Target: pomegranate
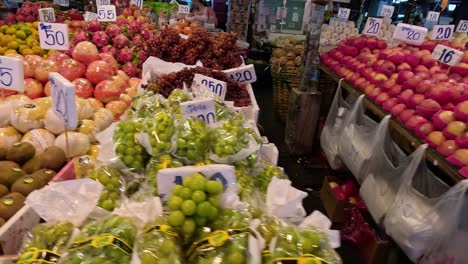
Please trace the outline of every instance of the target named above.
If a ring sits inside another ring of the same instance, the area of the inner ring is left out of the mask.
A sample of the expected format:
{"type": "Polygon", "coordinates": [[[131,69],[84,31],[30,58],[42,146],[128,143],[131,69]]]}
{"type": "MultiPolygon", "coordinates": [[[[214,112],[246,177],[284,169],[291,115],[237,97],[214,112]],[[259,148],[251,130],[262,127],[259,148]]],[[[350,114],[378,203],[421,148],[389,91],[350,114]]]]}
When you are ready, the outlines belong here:
{"type": "Polygon", "coordinates": [[[93,62],[88,66],[85,76],[93,84],[97,84],[102,81],[111,79],[112,77],[115,73],[112,68],[106,61],[102,60],[98,60],[93,62]]]}
{"type": "Polygon", "coordinates": [[[120,98],[121,91],[120,89],[113,81],[109,80],[103,80],[96,85],[94,92],[94,97],[104,103],[107,103],[111,101],[116,100],[120,98]]]}
{"type": "Polygon", "coordinates": [[[35,79],[45,84],[48,80],[50,71],[51,72],[58,72],[59,70],[59,66],[56,62],[49,60],[44,60],[38,64],[35,69],[34,75],[35,79]]]}
{"type": "Polygon", "coordinates": [[[77,78],[72,81],[72,82],[75,86],[75,94],[83,98],[88,98],[93,96],[94,90],[93,86],[90,81],[84,78],[77,78]]]}
{"type": "Polygon", "coordinates": [[[77,44],[74,49],[72,53],[73,58],[74,58],[79,61],[86,64],[89,64],[94,61],[99,60],[99,53],[97,48],[93,43],[86,41],[77,44]]]}
{"type": "Polygon", "coordinates": [[[78,61],[74,59],[67,59],[62,62],[59,73],[64,77],[70,81],[83,77],[86,71],[86,66],[78,61]]]}

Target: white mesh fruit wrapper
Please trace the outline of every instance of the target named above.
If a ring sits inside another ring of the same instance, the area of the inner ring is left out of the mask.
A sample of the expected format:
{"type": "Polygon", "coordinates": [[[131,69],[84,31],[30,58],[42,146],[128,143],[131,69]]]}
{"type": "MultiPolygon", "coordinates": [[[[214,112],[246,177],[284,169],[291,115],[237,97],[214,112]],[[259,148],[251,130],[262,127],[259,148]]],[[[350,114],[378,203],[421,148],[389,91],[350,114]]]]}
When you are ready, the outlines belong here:
{"type": "Polygon", "coordinates": [[[274,176],[268,187],[266,197],[267,210],[269,214],[273,215],[280,218],[289,218],[302,217],[306,216],[306,212],[302,205],[302,200],[307,197],[307,193],[301,191],[291,186],[291,181],[284,179],[279,179],[274,176]]]}
{"type": "Polygon", "coordinates": [[[145,225],[150,223],[158,217],[163,215],[163,209],[161,201],[159,197],[146,196],[142,199],[130,199],[122,203],[120,207],[115,209],[112,213],[124,217],[129,217],[133,219],[133,223],[140,229],[143,229],[145,225]]]}
{"type": "Polygon", "coordinates": [[[324,232],[329,237],[329,241],[332,248],[338,248],[341,246],[340,233],[338,230],[331,230],[332,222],[325,215],[318,211],[313,211],[310,215],[305,218],[299,226],[305,228],[310,227],[314,227],[324,232]]]}

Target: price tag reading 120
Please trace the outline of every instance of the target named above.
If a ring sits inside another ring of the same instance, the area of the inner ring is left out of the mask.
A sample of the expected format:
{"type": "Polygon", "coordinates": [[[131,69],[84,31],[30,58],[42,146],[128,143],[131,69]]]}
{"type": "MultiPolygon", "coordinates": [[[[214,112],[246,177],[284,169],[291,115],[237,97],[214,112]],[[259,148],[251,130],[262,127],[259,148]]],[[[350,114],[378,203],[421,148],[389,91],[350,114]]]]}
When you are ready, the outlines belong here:
{"type": "Polygon", "coordinates": [[[382,25],[382,19],[378,18],[369,17],[366,22],[366,24],[362,33],[365,35],[373,36],[377,36],[379,34],[381,25],[382,25]]]}
{"type": "Polygon", "coordinates": [[[380,15],[382,17],[392,17],[394,12],[395,7],[393,6],[388,5],[384,5],[381,10],[380,15]]]}
{"type": "Polygon", "coordinates": [[[216,79],[199,74],[195,74],[194,77],[193,82],[198,85],[205,87],[213,93],[219,98],[224,101],[227,89],[227,83],[216,79]]]}
{"type": "Polygon", "coordinates": [[[117,16],[116,15],[116,7],[113,5],[101,5],[103,6],[98,6],[97,9],[98,20],[101,22],[109,22],[116,21],[117,16]]]}
{"type": "Polygon", "coordinates": [[[348,20],[350,15],[350,11],[352,11],[348,8],[342,8],[340,7],[338,11],[338,18],[341,18],[345,20],[348,20]]]}
{"type": "Polygon", "coordinates": [[[433,40],[447,40],[451,39],[454,31],[455,27],[454,25],[434,25],[431,36],[432,41],[433,40]]]}
{"type": "Polygon", "coordinates": [[[468,20],[460,20],[457,26],[456,31],[459,32],[468,32],[468,20]]]}
{"type": "Polygon", "coordinates": [[[462,59],[464,55],[465,54],[461,51],[457,50],[444,45],[438,44],[432,53],[432,57],[433,59],[441,62],[450,66],[454,66],[458,64],[462,59]]]}
{"type": "Polygon", "coordinates": [[[75,99],[75,88],[73,84],[57,72],[49,73],[49,78],[51,90],[52,104],[53,111],[63,120],[67,128],[75,128],[78,124],[76,108],[75,99]]]}
{"type": "Polygon", "coordinates": [[[39,22],[38,26],[40,45],[42,49],[69,50],[69,38],[68,27],[66,24],[56,23],[49,23],[39,22]]]}
{"type": "Polygon", "coordinates": [[[225,73],[229,76],[235,81],[240,84],[246,84],[255,82],[257,79],[256,73],[253,65],[251,64],[249,65],[243,66],[236,68],[225,70],[224,73],[225,73]]]}
{"type": "Polygon", "coordinates": [[[399,23],[396,28],[393,35],[393,38],[410,44],[417,45],[421,45],[424,40],[426,36],[428,31],[427,28],[416,26],[411,25],[403,23],[399,23]]]}
{"type": "Polygon", "coordinates": [[[217,122],[216,117],[214,99],[204,99],[206,100],[191,101],[180,103],[180,107],[183,118],[185,119],[193,117],[194,118],[198,118],[204,121],[208,125],[213,125],[217,122]]]}
{"type": "Polygon", "coordinates": [[[54,9],[52,8],[42,8],[38,9],[40,21],[43,22],[49,22],[47,23],[55,22],[55,16],[54,9]]]}
{"type": "Polygon", "coordinates": [[[24,91],[23,72],[23,61],[20,59],[2,56],[0,56],[0,86],[3,88],[20,92],[24,91]]]}

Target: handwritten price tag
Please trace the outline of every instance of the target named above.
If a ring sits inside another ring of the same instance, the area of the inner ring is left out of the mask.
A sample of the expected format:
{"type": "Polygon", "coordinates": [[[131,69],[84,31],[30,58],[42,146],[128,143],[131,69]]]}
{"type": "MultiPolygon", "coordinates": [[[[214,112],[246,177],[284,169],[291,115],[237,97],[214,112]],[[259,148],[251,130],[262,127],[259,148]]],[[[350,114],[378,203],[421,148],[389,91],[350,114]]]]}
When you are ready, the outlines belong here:
{"type": "Polygon", "coordinates": [[[227,83],[216,79],[199,74],[195,74],[193,81],[194,85],[199,85],[206,88],[213,93],[219,98],[224,101],[227,89],[227,83]]]}
{"type": "Polygon", "coordinates": [[[75,128],[78,124],[76,108],[75,99],[75,88],[73,84],[57,72],[49,73],[49,78],[51,90],[52,104],[53,110],[64,122],[67,128],[75,128]]]}
{"type": "Polygon", "coordinates": [[[439,20],[440,14],[439,12],[429,11],[427,14],[426,19],[427,21],[432,22],[437,22],[439,20]]]}
{"type": "Polygon", "coordinates": [[[240,84],[246,84],[255,82],[257,79],[256,73],[253,65],[251,64],[249,65],[243,66],[236,68],[225,70],[224,73],[225,73],[229,76],[235,81],[240,84]]]}
{"type": "Polygon", "coordinates": [[[438,44],[432,53],[432,57],[433,59],[441,62],[450,66],[454,66],[458,64],[463,58],[464,54],[463,52],[456,49],[454,49],[444,45],[438,44]]]}
{"type": "Polygon", "coordinates": [[[394,12],[395,7],[393,6],[388,5],[384,5],[381,10],[380,15],[382,17],[392,17],[394,12]]]}
{"type": "Polygon", "coordinates": [[[377,18],[369,17],[366,22],[364,29],[362,33],[365,35],[373,36],[377,36],[379,34],[383,19],[377,18]]]}
{"type": "Polygon", "coordinates": [[[47,23],[55,22],[55,16],[54,9],[52,8],[41,8],[37,10],[39,11],[39,17],[41,22],[49,22],[47,23]]]}
{"type": "Polygon", "coordinates": [[[96,6],[107,5],[111,5],[111,1],[109,0],[96,0],[96,6]]]}
{"type": "Polygon", "coordinates": [[[143,6],[143,0],[131,0],[130,3],[132,5],[138,6],[141,10],[143,6]]]}
{"type": "Polygon", "coordinates": [[[457,26],[456,32],[457,31],[458,32],[468,32],[468,20],[460,20],[457,26]]]}
{"type": "Polygon", "coordinates": [[[84,20],[87,21],[91,21],[93,20],[98,21],[98,15],[96,13],[92,12],[86,11],[84,16],[84,20]]]}
{"type": "Polygon", "coordinates": [[[42,49],[69,50],[69,38],[68,27],[66,24],[56,23],[51,23],[39,22],[38,26],[40,45],[42,49]]]}
{"type": "Polygon", "coordinates": [[[116,13],[116,9],[115,5],[101,5],[103,6],[98,6],[97,9],[98,21],[103,22],[109,22],[116,21],[117,16],[116,13]]]}
{"type": "Polygon", "coordinates": [[[180,107],[183,118],[185,119],[193,117],[194,118],[198,118],[204,121],[208,125],[212,125],[216,123],[215,105],[213,99],[207,99],[203,100],[191,101],[180,103],[180,107]]]}
{"type": "Polygon", "coordinates": [[[186,14],[190,13],[190,7],[187,5],[179,5],[178,13],[182,14],[186,14]]]}
{"type": "Polygon", "coordinates": [[[348,20],[350,15],[350,11],[352,11],[348,8],[342,8],[340,7],[338,11],[338,18],[341,18],[345,20],[348,20]]]}
{"type": "Polygon", "coordinates": [[[53,2],[58,5],[63,6],[64,6],[68,7],[69,5],[69,0],[54,0],[53,2]]]}
{"type": "Polygon", "coordinates": [[[434,40],[447,40],[451,39],[454,31],[455,27],[454,25],[434,25],[433,30],[431,35],[431,39],[434,40]]]}
{"type": "Polygon", "coordinates": [[[5,89],[17,91],[21,92],[24,91],[23,61],[20,59],[2,56],[0,56],[0,86],[5,89]]]}
{"type": "Polygon", "coordinates": [[[426,35],[428,31],[427,28],[416,26],[411,25],[403,23],[399,23],[396,28],[393,35],[393,38],[397,40],[403,41],[410,44],[417,45],[421,45],[424,40],[426,35]]]}

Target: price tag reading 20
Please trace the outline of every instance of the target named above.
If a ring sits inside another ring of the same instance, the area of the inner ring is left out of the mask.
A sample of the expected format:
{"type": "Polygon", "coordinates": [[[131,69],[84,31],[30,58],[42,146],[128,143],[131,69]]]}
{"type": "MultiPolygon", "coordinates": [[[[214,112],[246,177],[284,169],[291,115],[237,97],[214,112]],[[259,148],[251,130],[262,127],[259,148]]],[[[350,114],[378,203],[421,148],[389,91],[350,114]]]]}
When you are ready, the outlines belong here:
{"type": "Polygon", "coordinates": [[[179,5],[178,12],[180,14],[189,14],[190,12],[190,6],[186,5],[179,5]]]}
{"type": "Polygon", "coordinates": [[[185,119],[193,117],[194,118],[198,118],[204,121],[208,125],[213,125],[217,122],[215,112],[215,104],[213,99],[204,99],[206,100],[191,101],[180,103],[180,107],[182,114],[183,118],[185,119]]]}
{"type": "Polygon", "coordinates": [[[116,13],[116,9],[115,5],[101,5],[103,6],[98,6],[97,9],[98,21],[103,22],[109,22],[116,21],[117,16],[116,13]]]}
{"type": "Polygon", "coordinates": [[[225,70],[224,73],[231,77],[233,80],[240,84],[246,84],[255,82],[257,79],[256,73],[253,65],[251,64],[249,65],[243,66],[236,68],[225,70]]]}
{"type": "Polygon", "coordinates": [[[382,23],[382,19],[378,18],[369,17],[366,22],[365,27],[362,33],[365,35],[373,36],[377,36],[379,34],[382,23]]]}
{"type": "Polygon", "coordinates": [[[69,38],[68,27],[66,24],[56,23],[49,23],[39,22],[38,26],[40,45],[42,49],[69,50],[69,38]]]}
{"type": "Polygon", "coordinates": [[[49,79],[51,88],[52,106],[53,110],[64,122],[67,128],[74,128],[78,125],[75,98],[75,88],[73,84],[58,73],[53,72],[49,74],[49,79]]]}
{"type": "Polygon", "coordinates": [[[454,66],[458,64],[462,59],[464,55],[465,54],[461,51],[457,50],[444,45],[438,44],[435,48],[432,54],[432,58],[435,60],[439,61],[450,66],[454,66]]]}
{"type": "Polygon", "coordinates": [[[434,40],[450,40],[452,37],[455,27],[455,25],[434,25],[433,30],[431,35],[431,39],[434,40]]]}
{"type": "Polygon", "coordinates": [[[423,42],[426,36],[428,31],[427,28],[416,26],[411,25],[403,23],[399,23],[396,28],[393,35],[393,38],[410,44],[417,45],[421,45],[423,42]]]}
{"type": "Polygon", "coordinates": [[[24,91],[23,72],[23,61],[20,59],[2,56],[0,56],[0,86],[5,89],[17,91],[21,92],[24,91]]]}
{"type": "Polygon", "coordinates": [[[219,98],[224,101],[227,89],[227,83],[216,79],[199,74],[195,74],[193,80],[194,84],[199,85],[206,88],[213,93],[219,98]]]}

